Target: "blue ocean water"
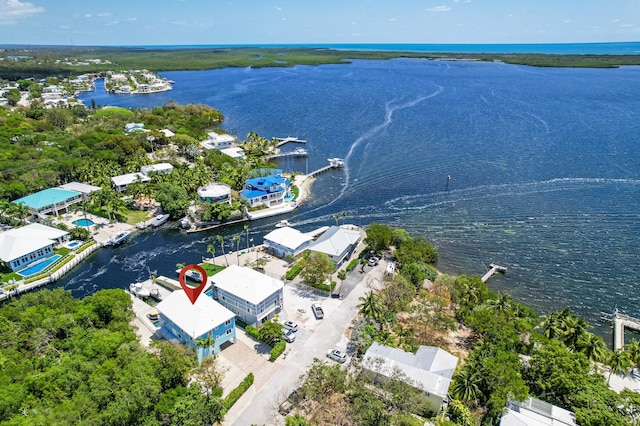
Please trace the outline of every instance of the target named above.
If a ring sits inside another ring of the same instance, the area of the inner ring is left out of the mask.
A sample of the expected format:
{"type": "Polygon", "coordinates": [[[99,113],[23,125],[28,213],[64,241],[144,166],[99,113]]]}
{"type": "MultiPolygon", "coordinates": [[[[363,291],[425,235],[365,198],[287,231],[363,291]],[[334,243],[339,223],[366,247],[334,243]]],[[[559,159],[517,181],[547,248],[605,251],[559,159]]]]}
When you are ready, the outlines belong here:
{"type": "MultiPolygon", "coordinates": [[[[637,247],[640,237],[640,66],[615,69],[574,69],[540,68],[492,63],[400,59],[387,61],[356,61],[352,64],[276,68],[165,72],[161,75],[175,81],[174,91],[150,95],[108,95],[101,91],[84,94],[84,102],[129,107],[150,107],[174,100],[180,103],[206,103],[222,111],[227,116],[223,127],[242,138],[252,131],[264,136],[296,136],[308,140],[309,170],[326,165],[328,157],[346,158],[346,169],[321,175],[314,184],[311,198],[286,218],[303,231],[333,223],[333,213],[347,212],[347,222],[365,225],[373,221],[407,229],[412,235],[426,235],[440,250],[439,270],[449,273],[482,274],[490,262],[508,267],[507,274],[489,280],[491,290],[503,291],[545,313],[568,306],[595,324],[601,312],[617,308],[631,316],[640,316],[640,256],[637,247]]],[[[241,225],[213,232],[188,235],[172,229],[138,235],[123,247],[103,249],[59,284],[81,296],[103,287],[122,287],[153,274],[175,275],[175,263],[199,261],[220,231],[233,249],[231,235],[240,235],[246,245],[241,225]]],[[[281,217],[250,223],[250,235],[257,244],[281,217]]],[[[305,161],[287,160],[280,163],[283,169],[305,171],[305,161]]],[[[608,326],[598,325],[597,332],[608,336],[608,326]]]]}

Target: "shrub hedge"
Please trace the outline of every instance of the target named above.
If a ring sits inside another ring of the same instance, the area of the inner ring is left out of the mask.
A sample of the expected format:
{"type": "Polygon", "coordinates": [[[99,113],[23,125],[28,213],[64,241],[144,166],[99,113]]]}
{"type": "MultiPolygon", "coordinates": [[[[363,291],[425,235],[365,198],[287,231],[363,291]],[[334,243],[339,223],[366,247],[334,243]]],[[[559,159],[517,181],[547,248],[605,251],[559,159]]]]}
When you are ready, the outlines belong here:
{"type": "Polygon", "coordinates": [[[230,392],[228,396],[224,400],[224,405],[228,411],[240,398],[249,388],[254,382],[254,377],[253,373],[249,373],[237,387],[230,392]]]}
{"type": "Polygon", "coordinates": [[[252,325],[248,325],[245,327],[245,331],[252,337],[258,340],[260,340],[259,337],[259,329],[256,327],[252,325]]]}
{"type": "Polygon", "coordinates": [[[302,268],[302,267],[300,263],[296,263],[286,272],[285,277],[288,280],[292,280],[298,275],[302,268]]]}
{"type": "Polygon", "coordinates": [[[272,362],[274,361],[285,351],[286,347],[286,343],[283,341],[278,341],[273,347],[270,352],[270,356],[269,360],[272,362]]]}
{"type": "Polygon", "coordinates": [[[355,269],[358,264],[360,260],[359,258],[355,258],[347,265],[346,270],[348,272],[350,272],[355,269]]]}

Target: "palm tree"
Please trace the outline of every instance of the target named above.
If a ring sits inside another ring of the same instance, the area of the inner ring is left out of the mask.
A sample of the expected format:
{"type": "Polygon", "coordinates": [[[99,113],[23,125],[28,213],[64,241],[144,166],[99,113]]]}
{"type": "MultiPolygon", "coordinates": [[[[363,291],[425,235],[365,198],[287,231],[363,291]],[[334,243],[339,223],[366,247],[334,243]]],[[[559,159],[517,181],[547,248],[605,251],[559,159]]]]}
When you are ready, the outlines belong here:
{"type": "Polygon", "coordinates": [[[568,317],[566,321],[566,328],[562,336],[564,340],[567,347],[573,350],[579,349],[579,343],[582,336],[586,333],[588,333],[588,329],[593,328],[584,318],[580,318],[573,316],[575,317],[568,317]]]}
{"type": "Polygon", "coordinates": [[[640,341],[639,341],[635,339],[632,342],[627,345],[626,346],[626,350],[629,354],[630,359],[633,363],[636,368],[640,368],[640,341]]]}
{"type": "Polygon", "coordinates": [[[359,298],[361,302],[357,307],[359,308],[359,313],[368,318],[372,318],[377,321],[382,315],[384,309],[379,297],[374,292],[370,290],[366,295],[359,298]]]}
{"type": "Polygon", "coordinates": [[[603,360],[606,354],[606,345],[601,337],[589,332],[584,332],[579,338],[577,347],[579,351],[586,355],[588,359],[595,361],[599,361],[603,360]]]}
{"type": "Polygon", "coordinates": [[[549,315],[545,315],[541,317],[542,320],[538,326],[538,328],[542,329],[545,336],[550,339],[557,338],[560,334],[562,329],[559,314],[558,312],[554,312],[549,315]]]}
{"type": "Polygon", "coordinates": [[[10,213],[13,215],[17,216],[20,220],[21,224],[25,224],[25,219],[30,213],[29,209],[25,204],[19,203],[13,203],[10,207],[10,213]]]}
{"type": "Polygon", "coordinates": [[[214,244],[209,244],[207,247],[207,252],[211,254],[213,261],[214,266],[215,264],[215,248],[214,244]]]}
{"type": "Polygon", "coordinates": [[[628,373],[630,369],[632,363],[630,358],[629,353],[619,348],[607,354],[605,361],[606,366],[609,366],[610,372],[607,382],[609,385],[611,377],[614,372],[618,375],[623,375],[628,373]]]}
{"type": "Polygon", "coordinates": [[[499,291],[497,299],[490,299],[485,302],[485,306],[491,311],[496,314],[505,314],[511,312],[512,306],[512,300],[508,294],[500,292],[499,291]]]}
{"type": "Polygon", "coordinates": [[[89,223],[87,219],[87,211],[89,207],[92,204],[88,201],[83,201],[76,205],[75,210],[82,210],[85,221],[86,227],[87,227],[87,231],[90,231],[90,227],[89,223]]]}
{"type": "Polygon", "coordinates": [[[237,263],[239,266],[239,256],[240,258],[239,246],[241,239],[242,238],[238,235],[234,235],[233,238],[233,240],[236,244],[237,263]]]}
{"type": "Polygon", "coordinates": [[[244,227],[243,227],[246,234],[246,249],[248,252],[249,248],[249,225],[245,224],[244,227]]]}
{"type": "Polygon", "coordinates": [[[335,213],[334,212],[333,217],[336,222],[336,226],[338,226],[338,221],[339,217],[337,213],[335,213]]]}
{"type": "Polygon", "coordinates": [[[481,393],[480,387],[479,386],[480,378],[477,372],[471,366],[471,364],[467,364],[467,366],[456,375],[454,377],[449,390],[450,394],[453,398],[463,402],[470,403],[478,400],[481,393]]]}
{"type": "Polygon", "coordinates": [[[344,226],[346,219],[347,213],[344,209],[342,212],[343,224],[344,226]]]}
{"type": "Polygon", "coordinates": [[[228,260],[227,260],[225,251],[224,250],[224,240],[223,236],[218,234],[216,237],[219,243],[225,260],[227,267],[229,266],[228,260]]]}
{"type": "Polygon", "coordinates": [[[205,338],[201,338],[197,339],[196,344],[199,349],[203,349],[204,350],[202,355],[202,359],[210,355],[210,348],[215,345],[215,340],[213,337],[209,336],[205,338]]]}

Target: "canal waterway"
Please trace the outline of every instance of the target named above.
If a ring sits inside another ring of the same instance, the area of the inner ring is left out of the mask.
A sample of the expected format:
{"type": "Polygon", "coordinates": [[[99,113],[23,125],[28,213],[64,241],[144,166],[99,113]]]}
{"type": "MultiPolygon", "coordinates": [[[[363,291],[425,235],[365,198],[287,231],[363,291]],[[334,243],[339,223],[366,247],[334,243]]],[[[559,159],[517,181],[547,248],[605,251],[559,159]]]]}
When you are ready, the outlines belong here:
{"type": "MultiPolygon", "coordinates": [[[[290,215],[250,223],[250,241],[246,241],[242,225],[190,235],[171,228],[138,234],[122,247],[102,249],[58,283],[80,297],[101,288],[126,288],[132,281],[148,278],[150,274],[175,276],[176,263],[200,262],[219,232],[227,238],[227,250],[235,250],[232,235],[242,235],[241,247],[262,243],[262,236],[284,217],[303,231],[334,223],[333,214],[346,212],[346,222],[364,225],[376,221],[426,236],[438,246],[441,256],[438,268],[445,273],[483,274],[490,262],[508,267],[507,274],[490,279],[490,289],[504,292],[544,313],[568,306],[595,324],[601,311],[619,310],[640,317],[640,253],[637,249],[640,233],[640,67],[612,69],[575,69],[539,68],[493,63],[399,59],[386,61],[357,61],[351,64],[276,68],[165,72],[159,74],[176,82],[173,91],[149,95],[109,95],[100,90],[82,95],[86,104],[152,107],[174,100],[180,103],[204,103],[220,110],[226,117],[223,128],[243,139],[251,130],[265,137],[297,136],[308,141],[309,171],[325,165],[330,157],[346,158],[346,169],[322,174],[314,184],[311,198],[290,215]]],[[[305,160],[288,159],[279,163],[285,170],[306,170],[305,160]]],[[[608,336],[608,326],[598,325],[597,332],[608,336]]]]}

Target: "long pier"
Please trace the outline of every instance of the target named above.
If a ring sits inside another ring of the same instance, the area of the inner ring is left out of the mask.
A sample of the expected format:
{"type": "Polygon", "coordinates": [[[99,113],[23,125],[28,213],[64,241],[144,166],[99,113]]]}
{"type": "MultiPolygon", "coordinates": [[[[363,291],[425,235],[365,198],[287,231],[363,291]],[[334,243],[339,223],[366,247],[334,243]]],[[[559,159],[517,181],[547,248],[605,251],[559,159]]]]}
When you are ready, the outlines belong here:
{"type": "Polygon", "coordinates": [[[491,278],[494,274],[498,273],[506,273],[507,268],[502,266],[497,265],[492,263],[488,272],[481,278],[482,282],[486,283],[490,277],[491,278]]]}
{"type": "Polygon", "coordinates": [[[330,164],[329,165],[316,170],[311,172],[307,175],[307,178],[311,178],[316,176],[331,169],[344,167],[344,160],[343,160],[339,158],[330,158],[332,159],[328,159],[328,160],[330,164]]]}
{"type": "Polygon", "coordinates": [[[620,313],[616,308],[613,314],[608,314],[601,311],[601,318],[604,320],[613,322],[613,340],[614,350],[622,348],[624,345],[624,329],[627,328],[635,331],[640,332],[640,319],[639,319],[620,313]]]}
{"type": "Polygon", "coordinates": [[[299,148],[293,151],[284,153],[272,154],[264,156],[264,158],[269,159],[291,157],[295,158],[296,157],[307,157],[308,155],[308,151],[302,148],[299,148]]]}
{"type": "Polygon", "coordinates": [[[282,138],[276,137],[275,139],[279,141],[276,147],[279,147],[284,145],[288,143],[304,143],[308,142],[306,140],[302,140],[296,137],[294,137],[288,136],[290,137],[282,138]]]}

